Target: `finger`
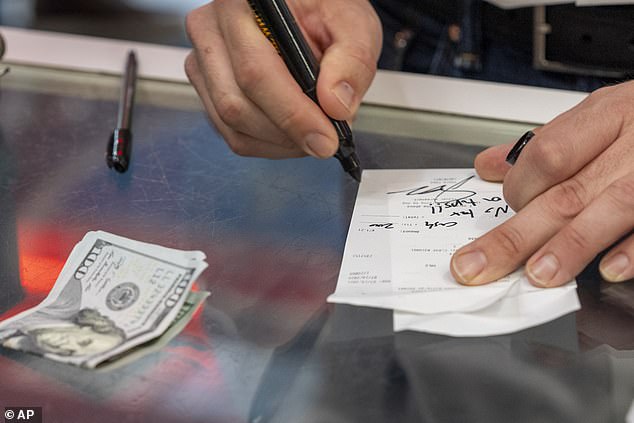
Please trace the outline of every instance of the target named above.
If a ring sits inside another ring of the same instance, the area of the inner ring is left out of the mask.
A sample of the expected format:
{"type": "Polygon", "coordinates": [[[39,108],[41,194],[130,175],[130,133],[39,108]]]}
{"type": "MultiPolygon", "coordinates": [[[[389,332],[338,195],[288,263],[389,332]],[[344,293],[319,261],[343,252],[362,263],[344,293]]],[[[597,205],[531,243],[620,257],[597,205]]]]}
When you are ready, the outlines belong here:
{"type": "Polygon", "coordinates": [[[482,285],[496,280],[507,275],[522,265],[534,251],[535,251],[557,232],[557,231],[566,221],[562,218],[552,218],[541,206],[538,198],[502,224],[493,229],[471,243],[457,250],[451,258],[450,269],[455,280],[462,284],[469,285],[482,285]],[[536,227],[540,230],[526,230],[536,227]]]}
{"type": "Polygon", "coordinates": [[[501,182],[511,167],[505,160],[514,143],[498,145],[488,148],[477,155],[474,161],[474,166],[480,178],[488,181],[497,182],[501,182]]]}
{"type": "Polygon", "coordinates": [[[632,279],[634,278],[634,235],[630,235],[617,245],[601,260],[599,268],[601,274],[604,279],[609,282],[621,282],[632,279]]]}
{"type": "Polygon", "coordinates": [[[338,148],[338,139],[332,124],[321,109],[304,93],[289,72],[283,61],[255,23],[247,2],[228,0],[216,0],[227,4],[223,9],[223,18],[219,23],[227,45],[227,49],[238,85],[249,99],[255,103],[278,128],[305,151],[312,156],[324,158],[332,156],[338,148]]]}
{"type": "Polygon", "coordinates": [[[267,142],[236,131],[225,124],[218,114],[207,92],[204,78],[198,67],[194,55],[189,55],[186,61],[187,74],[203,103],[203,105],[214,125],[221,134],[232,151],[238,155],[250,157],[258,157],[274,159],[288,158],[305,156],[304,152],[293,143],[289,147],[267,142]]]}
{"type": "Polygon", "coordinates": [[[602,89],[595,92],[583,102],[539,129],[534,137],[523,150],[515,165],[506,174],[504,182],[505,199],[514,210],[519,210],[539,195],[558,183],[567,180],[589,163],[618,138],[622,127],[623,105],[617,100],[606,95],[606,91],[602,89]]]}
{"type": "Polygon", "coordinates": [[[330,2],[327,7],[323,6],[324,21],[332,41],[324,53],[320,66],[320,72],[317,89],[318,99],[325,112],[335,119],[344,120],[352,119],[358,108],[376,73],[377,63],[382,44],[382,33],[380,22],[369,2],[365,1],[348,1],[330,2]]]}
{"type": "MultiPolygon", "coordinates": [[[[266,142],[242,133],[237,132],[223,123],[216,123],[215,126],[223,136],[228,146],[235,154],[246,157],[253,157],[273,159],[296,158],[306,156],[305,152],[295,145],[290,148],[266,142]]],[[[212,104],[207,104],[207,111],[215,122],[221,122],[215,109],[212,104]]]]}
{"type": "MultiPolygon", "coordinates": [[[[629,162],[620,159],[630,156],[634,147],[630,138],[624,137],[614,141],[610,147],[574,177],[554,186],[530,202],[513,217],[473,242],[459,249],[452,258],[451,266],[452,272],[458,281],[465,284],[483,284],[500,278],[513,271],[527,259],[602,194],[605,189],[615,184],[619,188],[619,180],[630,178],[631,168],[629,162]]],[[[587,254],[579,260],[588,262],[587,254]]]]}
{"type": "Polygon", "coordinates": [[[594,178],[587,172],[577,176],[577,179],[571,179],[552,188],[532,201],[511,218],[474,241],[456,251],[451,261],[451,271],[457,281],[464,284],[479,285],[496,280],[514,271],[563,227],[582,211],[600,191],[603,185],[589,183],[594,178]]]}
{"type": "MultiPolygon", "coordinates": [[[[577,216],[570,223],[566,225],[528,260],[526,267],[526,273],[530,281],[537,286],[548,287],[559,286],[573,279],[597,254],[611,245],[634,227],[634,215],[631,211],[634,207],[634,173],[616,181],[610,185],[598,196],[577,216]]],[[[607,273],[613,275],[620,275],[625,270],[608,269],[607,273]]],[[[623,264],[620,260],[617,264],[623,264]]]]}
{"type": "MultiPolygon", "coordinates": [[[[225,45],[218,28],[217,19],[217,12],[213,10],[212,5],[206,5],[188,14],[187,24],[188,32],[193,44],[198,48],[194,49],[196,56],[196,67],[199,63],[202,69],[200,83],[196,88],[199,93],[204,91],[213,104],[219,119],[234,130],[268,142],[290,148],[295,144],[279,130],[253,102],[243,95],[235,80],[225,45]]],[[[194,65],[190,57],[186,65],[194,65]]]]}

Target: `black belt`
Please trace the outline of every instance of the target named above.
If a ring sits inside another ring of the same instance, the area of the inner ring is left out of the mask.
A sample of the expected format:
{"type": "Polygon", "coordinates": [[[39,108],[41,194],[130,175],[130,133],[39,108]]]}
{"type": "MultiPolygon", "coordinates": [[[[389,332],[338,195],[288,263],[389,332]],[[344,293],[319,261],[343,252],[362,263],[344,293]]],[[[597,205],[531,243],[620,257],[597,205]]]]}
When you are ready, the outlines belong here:
{"type": "Polygon", "coordinates": [[[584,74],[596,74],[616,77],[632,74],[634,70],[634,6],[573,7],[569,6],[558,6],[560,7],[536,8],[536,43],[534,47],[537,68],[567,71],[584,74]]]}
{"type": "Polygon", "coordinates": [[[490,5],[484,7],[483,18],[483,30],[485,39],[507,42],[517,49],[532,54],[534,66],[539,69],[569,73],[615,77],[621,77],[634,72],[634,6],[577,7],[573,5],[541,6],[528,9],[502,10],[490,5]]]}
{"type": "MultiPolygon", "coordinates": [[[[547,70],[591,74],[604,71],[613,76],[619,73],[626,74],[634,71],[634,6],[577,7],[573,5],[559,5],[544,7],[504,10],[482,1],[481,8],[481,36],[484,49],[489,44],[505,44],[516,50],[533,55],[536,67],[547,70]],[[545,22],[539,28],[535,26],[535,11],[544,10],[545,22]],[[537,46],[544,51],[536,51],[534,44],[534,35],[540,35],[540,30],[544,43],[537,46]]],[[[443,24],[459,24],[462,20],[463,0],[372,0],[376,5],[402,23],[404,27],[419,28],[423,17],[431,18],[443,24]]]]}

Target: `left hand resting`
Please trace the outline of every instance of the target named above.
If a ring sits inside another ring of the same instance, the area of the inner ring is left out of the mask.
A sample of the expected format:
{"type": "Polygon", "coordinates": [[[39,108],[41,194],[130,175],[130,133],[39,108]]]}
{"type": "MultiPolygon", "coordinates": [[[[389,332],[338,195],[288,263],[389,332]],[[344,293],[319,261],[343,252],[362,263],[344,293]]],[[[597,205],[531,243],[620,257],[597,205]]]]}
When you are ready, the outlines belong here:
{"type": "Polygon", "coordinates": [[[451,272],[458,282],[469,285],[480,285],[501,278],[526,262],[526,274],[533,285],[544,287],[555,287],[570,281],[599,253],[626,235],[600,262],[601,275],[608,281],[619,282],[634,278],[634,235],[630,233],[634,227],[634,81],[597,90],[576,106],[542,127],[535,129],[535,136],[524,149],[513,168],[504,162],[512,144],[492,147],[479,154],[475,161],[476,170],[483,179],[504,182],[504,197],[517,214],[501,225],[456,252],[451,261],[451,272]]]}

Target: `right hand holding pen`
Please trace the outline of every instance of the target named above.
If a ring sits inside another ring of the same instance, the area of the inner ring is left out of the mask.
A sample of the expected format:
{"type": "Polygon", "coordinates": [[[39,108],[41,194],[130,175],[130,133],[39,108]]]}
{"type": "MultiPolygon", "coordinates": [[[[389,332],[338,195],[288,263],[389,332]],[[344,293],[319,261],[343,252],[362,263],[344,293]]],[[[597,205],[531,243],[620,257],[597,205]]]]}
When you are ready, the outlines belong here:
{"type": "Polygon", "coordinates": [[[353,117],[376,72],[376,66],[382,43],[381,25],[368,0],[288,0],[288,4],[321,66],[317,87],[317,95],[323,111],[303,93],[287,69],[283,61],[255,23],[254,16],[246,0],[217,0],[189,13],[187,20],[187,31],[194,47],[185,64],[186,72],[202,101],[211,119],[231,149],[238,155],[272,158],[300,157],[307,154],[321,158],[331,157],[338,149],[338,138],[333,126],[324,113],[335,119],[348,120],[353,117]]]}

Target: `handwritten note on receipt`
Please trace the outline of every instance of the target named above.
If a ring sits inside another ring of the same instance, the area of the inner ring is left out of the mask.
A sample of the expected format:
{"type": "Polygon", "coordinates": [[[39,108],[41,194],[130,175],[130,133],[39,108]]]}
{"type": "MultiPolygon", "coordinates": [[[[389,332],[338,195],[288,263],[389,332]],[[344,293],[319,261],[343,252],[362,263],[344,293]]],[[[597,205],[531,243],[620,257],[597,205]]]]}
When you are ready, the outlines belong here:
{"type": "Polygon", "coordinates": [[[502,197],[501,185],[480,180],[473,169],[425,169],[421,170],[364,170],[351,223],[336,291],[329,298],[329,302],[394,309],[394,330],[410,329],[459,336],[481,336],[512,332],[549,321],[579,308],[575,283],[548,290],[533,287],[519,270],[494,283],[477,287],[466,287],[455,282],[449,271],[450,258],[457,249],[508,219],[514,214],[502,197]]]}

